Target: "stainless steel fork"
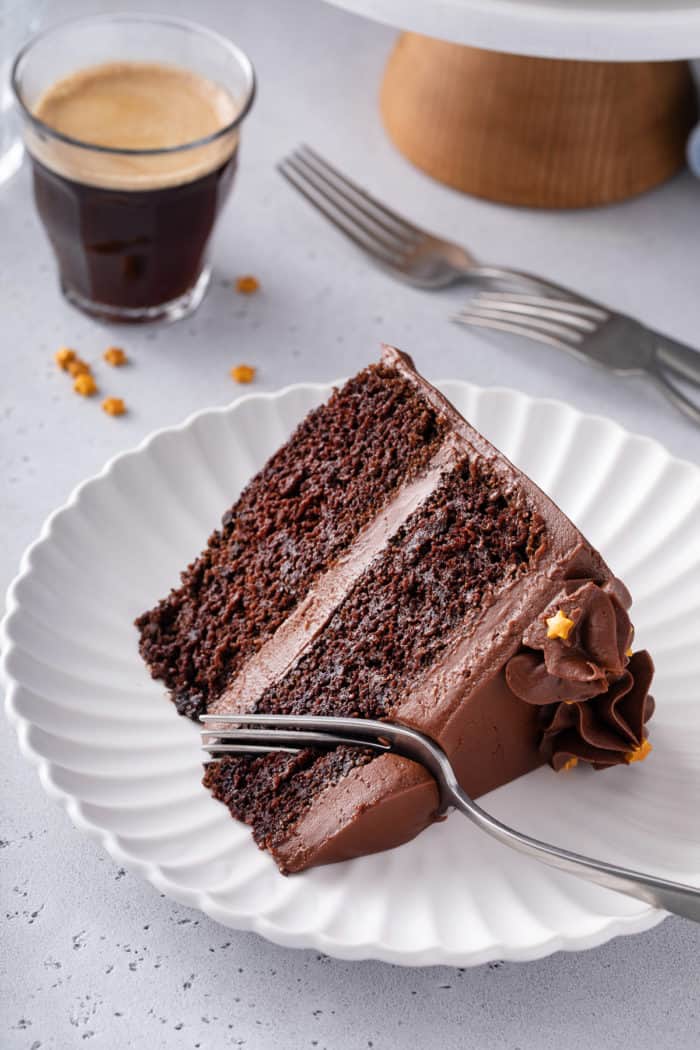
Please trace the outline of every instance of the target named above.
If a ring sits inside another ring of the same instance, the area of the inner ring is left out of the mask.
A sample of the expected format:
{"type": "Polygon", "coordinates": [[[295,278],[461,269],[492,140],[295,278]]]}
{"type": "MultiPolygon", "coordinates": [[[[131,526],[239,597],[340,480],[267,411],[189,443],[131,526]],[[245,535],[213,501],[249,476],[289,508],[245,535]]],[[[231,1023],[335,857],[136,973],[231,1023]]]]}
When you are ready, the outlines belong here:
{"type": "Polygon", "coordinates": [[[209,756],[218,759],[228,754],[254,753],[259,754],[275,751],[295,752],[305,747],[332,748],[341,745],[369,748],[380,753],[395,753],[419,763],[433,776],[438,786],[441,814],[454,806],[478,827],[505,845],[557,869],[604,887],[641,900],[650,905],[700,922],[700,888],[674,882],[662,878],[593,859],[541,841],[510,827],[487,813],[466,794],[459,784],[447,755],[432,739],[414,729],[395,723],[343,717],[269,715],[253,713],[224,716],[203,715],[200,720],[206,724],[201,734],[204,749],[209,756]]]}
{"type": "Polygon", "coordinates": [[[537,290],[549,295],[566,294],[566,290],[543,278],[517,270],[498,266],[481,265],[466,248],[437,236],[417,226],[368,193],[308,146],[302,145],[278,164],[278,170],[293,187],[374,263],[398,279],[422,289],[435,290],[461,282],[474,284],[504,282],[516,287],[537,290]]]}
{"type": "Polygon", "coordinates": [[[631,317],[573,293],[555,299],[547,296],[493,292],[482,292],[472,300],[452,319],[468,326],[491,329],[517,335],[571,352],[589,362],[604,366],[620,375],[644,375],[654,383],[675,406],[696,423],[700,423],[700,405],[689,398],[669,377],[669,372],[695,386],[700,387],[700,352],[647,327],[631,317]]]}

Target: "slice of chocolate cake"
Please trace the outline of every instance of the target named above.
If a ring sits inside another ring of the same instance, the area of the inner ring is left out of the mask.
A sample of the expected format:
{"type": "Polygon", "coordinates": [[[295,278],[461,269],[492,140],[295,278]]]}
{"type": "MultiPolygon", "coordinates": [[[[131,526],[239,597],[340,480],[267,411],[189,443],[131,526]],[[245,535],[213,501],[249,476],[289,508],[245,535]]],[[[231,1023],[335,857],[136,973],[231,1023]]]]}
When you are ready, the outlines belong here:
{"type": "MultiPolygon", "coordinates": [[[[154,677],[164,680],[180,713],[190,715],[243,711],[330,714],[397,720],[423,730],[443,745],[468,793],[476,797],[547,762],[560,771],[583,761],[598,769],[644,757],[648,750],[645,726],[654,706],[648,691],[653,669],[647,652],[631,653],[630,595],[597,553],[555,505],[461,417],[449,402],[417,373],[408,357],[386,346],[380,363],[364,370],[310,415],[246,488],[176,590],[138,620],[142,653],[154,677]]],[[[414,836],[435,819],[438,792],[425,771],[405,759],[341,746],[332,752],[227,757],[208,766],[203,781],[237,818],[249,823],[259,847],[269,849],[282,871],[290,872],[395,846],[414,836]]]]}

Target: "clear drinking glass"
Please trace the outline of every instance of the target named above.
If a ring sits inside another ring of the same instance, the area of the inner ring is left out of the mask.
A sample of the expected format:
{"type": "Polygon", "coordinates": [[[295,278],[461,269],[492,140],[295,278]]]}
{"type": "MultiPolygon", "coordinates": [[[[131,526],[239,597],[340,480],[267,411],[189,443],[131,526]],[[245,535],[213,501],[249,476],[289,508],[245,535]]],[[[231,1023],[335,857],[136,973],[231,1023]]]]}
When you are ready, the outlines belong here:
{"type": "Polygon", "coordinates": [[[24,125],[24,141],[32,162],[36,205],[55,253],[62,291],[68,300],[88,314],[112,321],[140,322],[185,317],[201,303],[209,281],[208,245],[214,224],[229,193],[237,164],[241,124],[253,101],[255,86],[254,70],[247,56],[226,38],[186,20],[128,14],[114,14],[75,19],[38,34],[16,57],[11,80],[24,125]],[[209,135],[180,145],[154,149],[117,149],[83,141],[57,131],[35,115],[36,102],[58,81],[82,70],[114,63],[143,62],[184,69],[224,89],[234,104],[225,125],[209,135]]]}

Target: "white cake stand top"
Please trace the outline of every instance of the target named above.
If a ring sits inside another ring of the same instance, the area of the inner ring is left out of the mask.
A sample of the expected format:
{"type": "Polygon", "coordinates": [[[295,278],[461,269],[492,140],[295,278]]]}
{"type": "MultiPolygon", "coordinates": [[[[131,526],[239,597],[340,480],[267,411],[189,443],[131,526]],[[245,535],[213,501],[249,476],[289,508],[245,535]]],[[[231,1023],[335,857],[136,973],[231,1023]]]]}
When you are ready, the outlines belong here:
{"type": "Polygon", "coordinates": [[[599,60],[648,60],[692,58],[700,56],[700,0],[330,0],[337,5],[380,22],[456,43],[531,56],[599,60]]]}

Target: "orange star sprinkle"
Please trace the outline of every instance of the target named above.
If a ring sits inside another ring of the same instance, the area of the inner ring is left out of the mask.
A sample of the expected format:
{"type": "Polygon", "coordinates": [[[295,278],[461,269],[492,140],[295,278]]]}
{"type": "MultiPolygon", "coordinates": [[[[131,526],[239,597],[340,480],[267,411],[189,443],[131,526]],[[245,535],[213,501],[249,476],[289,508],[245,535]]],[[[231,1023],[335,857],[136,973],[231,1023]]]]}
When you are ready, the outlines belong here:
{"type": "Polygon", "coordinates": [[[97,385],[93,377],[90,373],[83,373],[78,375],[75,379],[73,386],[74,391],[80,395],[86,397],[94,395],[97,391],[97,385]]]}
{"type": "Polygon", "coordinates": [[[54,354],[54,359],[57,365],[63,370],[67,370],[70,363],[76,360],[77,356],[75,350],[67,347],[62,347],[54,354]]]}
{"type": "Polygon", "coordinates": [[[231,378],[237,383],[246,384],[251,382],[255,378],[256,372],[255,367],[245,364],[241,364],[233,367],[230,371],[231,378]]]}
{"type": "Polygon", "coordinates": [[[260,283],[257,278],[252,275],[243,275],[236,278],[235,287],[237,292],[248,295],[253,294],[258,291],[260,287],[260,283]]]}
{"type": "Polygon", "coordinates": [[[120,367],[124,365],[128,362],[128,358],[125,352],[121,347],[111,346],[103,353],[103,358],[105,362],[114,367],[120,367]]]}
{"type": "Polygon", "coordinates": [[[577,766],[579,761],[577,757],[573,756],[563,764],[560,768],[559,772],[567,772],[571,770],[577,766]]]}
{"type": "Polygon", "coordinates": [[[67,365],[67,370],[71,376],[76,377],[85,374],[91,374],[91,368],[86,362],[77,357],[67,365]]]}
{"type": "Polygon", "coordinates": [[[648,739],[645,739],[641,745],[625,755],[625,762],[628,764],[639,761],[643,761],[649,755],[652,750],[652,746],[648,739]]]}
{"type": "Polygon", "coordinates": [[[574,627],[574,621],[567,617],[560,608],[554,616],[547,618],[546,622],[547,626],[547,639],[554,639],[559,638],[567,640],[572,628],[574,627]]]}
{"type": "Polygon", "coordinates": [[[125,414],[126,408],[124,401],[120,398],[110,397],[104,400],[101,407],[105,413],[114,416],[119,416],[125,414]]]}

